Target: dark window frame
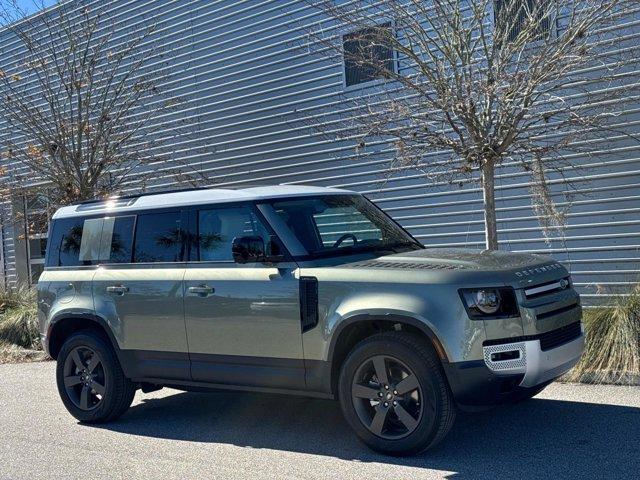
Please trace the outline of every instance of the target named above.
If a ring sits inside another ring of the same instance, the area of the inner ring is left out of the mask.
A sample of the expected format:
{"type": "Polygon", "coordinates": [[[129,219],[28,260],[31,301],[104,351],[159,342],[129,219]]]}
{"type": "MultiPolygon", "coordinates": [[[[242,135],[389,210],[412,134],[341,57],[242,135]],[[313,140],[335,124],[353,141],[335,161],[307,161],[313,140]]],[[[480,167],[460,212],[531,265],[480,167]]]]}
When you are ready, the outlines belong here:
{"type": "MultiPolygon", "coordinates": [[[[350,65],[348,57],[351,53],[347,54],[347,44],[350,40],[346,37],[361,35],[368,30],[375,28],[388,28],[391,34],[395,34],[393,22],[389,21],[346,33],[342,35],[342,53],[343,87],[347,90],[356,89],[374,85],[384,81],[384,77],[375,74],[375,72],[367,74],[359,73],[366,78],[363,80],[350,81],[349,69],[351,66],[351,71],[361,71],[363,67],[356,64],[350,65]]],[[[398,60],[396,50],[389,46],[385,48],[389,51],[389,56],[387,69],[398,74],[398,60]]],[[[378,48],[383,49],[386,47],[379,47],[378,48]]]]}

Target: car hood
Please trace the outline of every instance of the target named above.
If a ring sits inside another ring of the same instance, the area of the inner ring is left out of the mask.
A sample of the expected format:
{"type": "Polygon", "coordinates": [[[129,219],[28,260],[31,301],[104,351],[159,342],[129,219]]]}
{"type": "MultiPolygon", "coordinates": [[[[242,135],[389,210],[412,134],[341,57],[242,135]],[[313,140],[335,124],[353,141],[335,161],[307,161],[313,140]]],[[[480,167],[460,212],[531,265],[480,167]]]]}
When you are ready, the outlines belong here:
{"type": "MultiPolygon", "coordinates": [[[[532,254],[466,249],[437,248],[439,249],[422,249],[408,252],[392,254],[357,262],[349,263],[342,267],[358,270],[376,270],[385,269],[390,275],[393,271],[416,278],[414,274],[428,274],[430,279],[435,275],[443,280],[453,277],[470,279],[477,278],[499,280],[522,286],[553,280],[568,275],[566,268],[550,257],[532,254]]],[[[427,277],[420,277],[425,281],[427,277]]]]}
{"type": "Polygon", "coordinates": [[[499,271],[525,269],[555,262],[550,257],[531,254],[500,251],[476,250],[472,249],[434,248],[432,249],[422,249],[404,253],[392,254],[377,258],[376,262],[404,263],[408,267],[413,266],[414,268],[420,266],[445,269],[445,268],[466,270],[484,270],[499,271]]]}

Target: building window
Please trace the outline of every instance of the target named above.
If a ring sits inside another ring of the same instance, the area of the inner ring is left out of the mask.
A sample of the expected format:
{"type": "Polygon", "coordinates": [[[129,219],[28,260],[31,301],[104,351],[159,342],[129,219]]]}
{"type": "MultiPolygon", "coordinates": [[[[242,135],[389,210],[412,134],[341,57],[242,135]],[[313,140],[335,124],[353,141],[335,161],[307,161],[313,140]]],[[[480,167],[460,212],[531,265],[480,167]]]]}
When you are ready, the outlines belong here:
{"type": "Polygon", "coordinates": [[[21,198],[22,206],[18,216],[22,217],[24,229],[18,240],[24,246],[26,265],[26,278],[18,277],[20,282],[27,281],[31,284],[36,284],[41,273],[44,267],[44,260],[47,243],[47,234],[49,218],[51,213],[49,205],[45,195],[26,195],[21,198]]]}
{"type": "Polygon", "coordinates": [[[550,15],[550,4],[549,0],[494,0],[494,20],[499,37],[504,38],[508,41],[512,41],[516,39],[532,16],[535,17],[536,25],[535,37],[543,37],[551,33],[552,25],[550,15]]]}
{"type": "Polygon", "coordinates": [[[345,83],[347,87],[360,84],[374,80],[385,78],[388,72],[395,72],[395,62],[391,46],[385,45],[391,33],[391,23],[386,23],[374,27],[362,29],[343,36],[343,47],[345,78],[345,83]]]}

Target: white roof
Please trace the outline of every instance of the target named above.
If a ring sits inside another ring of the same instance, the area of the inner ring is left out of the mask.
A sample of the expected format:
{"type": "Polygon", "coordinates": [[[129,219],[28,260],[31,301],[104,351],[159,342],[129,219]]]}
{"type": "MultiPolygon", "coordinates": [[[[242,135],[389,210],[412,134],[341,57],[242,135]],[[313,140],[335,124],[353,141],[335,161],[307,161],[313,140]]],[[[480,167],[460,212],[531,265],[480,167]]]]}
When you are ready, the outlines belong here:
{"type": "Polygon", "coordinates": [[[114,213],[180,206],[226,203],[231,202],[260,200],[287,197],[295,197],[334,194],[354,194],[355,192],[340,189],[320,187],[291,185],[279,185],[236,189],[215,188],[196,190],[188,190],[169,193],[146,194],[139,197],[121,198],[116,197],[100,202],[94,202],[63,207],[55,212],[53,219],[101,213],[114,213]]]}

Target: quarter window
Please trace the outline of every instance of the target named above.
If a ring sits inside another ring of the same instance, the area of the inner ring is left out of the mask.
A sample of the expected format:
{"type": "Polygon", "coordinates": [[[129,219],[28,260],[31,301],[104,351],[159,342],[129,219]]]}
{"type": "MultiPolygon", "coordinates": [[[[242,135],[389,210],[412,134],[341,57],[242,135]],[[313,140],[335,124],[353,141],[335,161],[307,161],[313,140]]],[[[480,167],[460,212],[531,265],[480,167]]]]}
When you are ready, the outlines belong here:
{"type": "Polygon", "coordinates": [[[55,222],[51,242],[51,256],[48,265],[55,266],[78,266],[95,265],[101,263],[127,263],[131,261],[131,248],[133,233],[134,216],[124,216],[122,217],[115,217],[84,219],[63,219],[55,222]]]}
{"type": "Polygon", "coordinates": [[[158,213],[140,214],[137,218],[135,237],[134,262],[142,263],[153,262],[180,262],[184,256],[184,244],[180,212],[158,213]]]}

